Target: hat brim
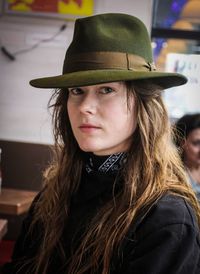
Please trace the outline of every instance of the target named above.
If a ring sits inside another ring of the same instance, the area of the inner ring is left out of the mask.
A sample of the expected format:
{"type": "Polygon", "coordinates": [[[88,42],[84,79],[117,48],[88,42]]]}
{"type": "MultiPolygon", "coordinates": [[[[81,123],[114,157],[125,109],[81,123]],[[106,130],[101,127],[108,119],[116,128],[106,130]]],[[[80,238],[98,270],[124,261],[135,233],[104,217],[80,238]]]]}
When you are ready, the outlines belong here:
{"type": "Polygon", "coordinates": [[[30,85],[34,87],[41,88],[58,88],[84,86],[86,86],[98,84],[118,81],[141,80],[145,80],[149,79],[152,83],[156,84],[162,88],[165,89],[185,84],[187,82],[187,78],[183,75],[178,73],[173,73],[154,71],[145,72],[141,71],[121,70],[113,70],[108,69],[104,70],[93,70],[74,72],[61,75],[57,76],[40,78],[34,79],[30,81],[30,85]]]}

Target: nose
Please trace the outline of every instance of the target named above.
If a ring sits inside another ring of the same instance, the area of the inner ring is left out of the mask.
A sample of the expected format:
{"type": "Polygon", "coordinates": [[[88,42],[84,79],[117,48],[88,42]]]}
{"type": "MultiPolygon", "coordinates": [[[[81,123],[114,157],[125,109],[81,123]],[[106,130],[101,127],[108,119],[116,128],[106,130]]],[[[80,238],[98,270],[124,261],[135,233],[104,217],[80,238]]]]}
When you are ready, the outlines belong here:
{"type": "Polygon", "coordinates": [[[96,113],[97,105],[97,99],[95,95],[95,93],[89,92],[87,94],[86,92],[84,96],[83,96],[81,101],[79,107],[80,112],[84,114],[94,114],[96,113]]]}

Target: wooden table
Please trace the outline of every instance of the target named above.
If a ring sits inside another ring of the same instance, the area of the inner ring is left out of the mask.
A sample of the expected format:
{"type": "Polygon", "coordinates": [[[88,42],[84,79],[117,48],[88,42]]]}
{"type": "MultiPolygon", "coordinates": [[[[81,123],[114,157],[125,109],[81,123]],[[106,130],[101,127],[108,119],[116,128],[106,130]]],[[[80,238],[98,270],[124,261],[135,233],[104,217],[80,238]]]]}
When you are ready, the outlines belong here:
{"type": "Polygon", "coordinates": [[[19,215],[23,213],[27,212],[34,198],[37,194],[39,192],[23,190],[6,188],[2,188],[1,190],[0,199],[0,213],[3,214],[19,215]]]}
{"type": "Polygon", "coordinates": [[[1,219],[0,220],[0,240],[3,238],[7,231],[7,220],[1,219]]]}

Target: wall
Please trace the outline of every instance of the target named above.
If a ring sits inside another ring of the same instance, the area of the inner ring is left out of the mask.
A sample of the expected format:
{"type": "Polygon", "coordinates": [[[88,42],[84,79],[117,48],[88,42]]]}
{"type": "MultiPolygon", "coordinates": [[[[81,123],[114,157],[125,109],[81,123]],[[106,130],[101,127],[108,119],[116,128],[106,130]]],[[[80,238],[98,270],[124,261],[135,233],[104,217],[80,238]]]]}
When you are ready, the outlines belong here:
{"type": "MultiPolygon", "coordinates": [[[[5,46],[12,54],[22,49],[31,47],[39,39],[48,38],[55,34],[63,23],[67,23],[67,28],[52,42],[42,44],[38,47],[26,53],[17,55],[15,61],[9,61],[0,51],[0,139],[45,144],[51,144],[53,141],[51,131],[51,116],[47,109],[47,104],[53,90],[45,90],[35,89],[29,86],[29,80],[38,77],[55,75],[61,73],[62,64],[66,48],[69,44],[72,38],[74,23],[69,21],[50,19],[9,15],[4,15],[0,17],[0,29],[1,45],[5,46]]],[[[122,0],[95,0],[95,13],[118,12],[128,13],[137,16],[142,19],[150,30],[152,0],[122,0]]]]}
{"type": "MultiPolygon", "coordinates": [[[[63,61],[66,49],[72,39],[74,23],[69,21],[31,17],[26,17],[10,15],[4,15],[0,17],[0,46],[5,46],[8,51],[14,53],[22,49],[29,48],[38,40],[48,38],[55,34],[64,23],[67,23],[67,28],[51,42],[42,44],[38,47],[30,51],[23,54],[16,55],[16,60],[12,61],[7,58],[0,52],[0,146],[2,149],[2,169],[3,179],[2,183],[3,187],[31,190],[39,190],[42,185],[42,172],[51,160],[52,154],[49,144],[53,143],[51,131],[51,116],[47,109],[47,104],[53,90],[42,90],[33,88],[29,84],[30,80],[37,77],[56,75],[61,73],[63,61]]],[[[150,30],[152,0],[95,0],[95,13],[118,12],[128,13],[137,16],[142,19],[150,30]]],[[[8,220],[8,230],[5,239],[11,239],[15,240],[20,230],[20,227],[25,215],[15,216],[1,215],[0,217],[8,220]]]]}

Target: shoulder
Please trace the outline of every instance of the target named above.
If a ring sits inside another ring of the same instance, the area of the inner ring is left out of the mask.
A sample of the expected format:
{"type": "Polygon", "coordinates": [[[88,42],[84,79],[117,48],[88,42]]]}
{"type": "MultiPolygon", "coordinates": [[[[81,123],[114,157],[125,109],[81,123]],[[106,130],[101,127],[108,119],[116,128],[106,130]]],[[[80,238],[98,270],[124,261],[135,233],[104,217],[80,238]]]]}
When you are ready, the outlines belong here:
{"type": "Polygon", "coordinates": [[[142,235],[148,234],[157,230],[159,230],[165,227],[171,228],[178,227],[179,229],[183,226],[187,226],[188,228],[192,229],[195,234],[199,235],[199,229],[196,216],[193,209],[187,201],[183,198],[176,195],[166,194],[155,203],[145,215],[141,218],[139,218],[136,226],[136,230],[139,234],[142,229],[142,235]]]}
{"type": "Polygon", "coordinates": [[[133,273],[150,274],[161,273],[165,274],[169,273],[174,274],[183,274],[190,273],[194,274],[199,273],[200,265],[200,234],[195,214],[192,208],[186,200],[176,195],[165,195],[150,207],[147,213],[138,218],[136,223],[131,227],[129,232],[125,238],[122,248],[123,265],[124,269],[122,273],[133,273]],[[179,256],[174,256],[179,253],[179,256]]]}

